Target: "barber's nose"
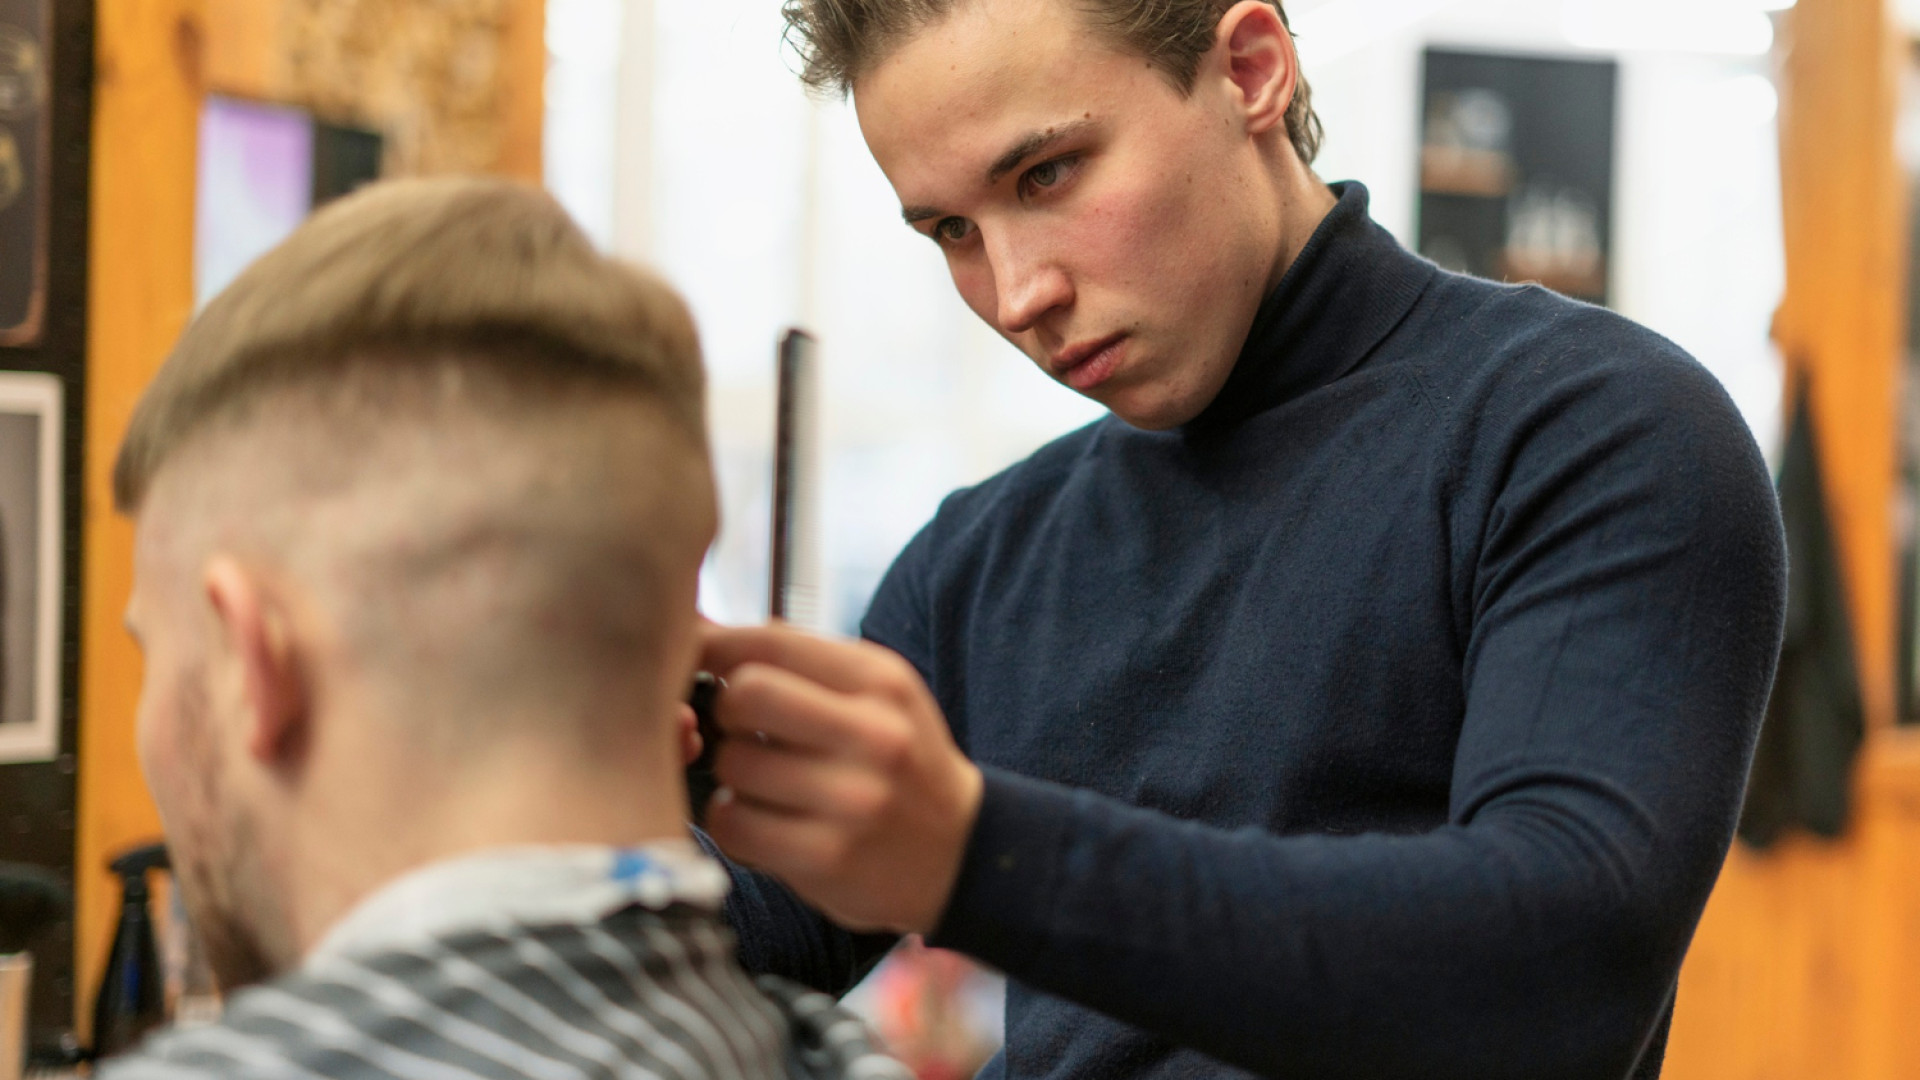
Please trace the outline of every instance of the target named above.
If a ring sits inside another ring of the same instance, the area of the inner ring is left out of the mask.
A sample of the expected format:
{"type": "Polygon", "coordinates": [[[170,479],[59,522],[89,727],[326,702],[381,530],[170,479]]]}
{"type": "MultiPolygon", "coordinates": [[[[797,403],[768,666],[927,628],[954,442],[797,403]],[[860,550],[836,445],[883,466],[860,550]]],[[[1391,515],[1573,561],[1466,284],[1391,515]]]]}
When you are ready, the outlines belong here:
{"type": "Polygon", "coordinates": [[[1074,296],[1071,278],[1057,260],[1019,249],[1013,244],[1004,241],[994,245],[991,255],[997,292],[999,330],[1007,334],[1018,334],[1030,330],[1050,311],[1070,305],[1074,296]]]}

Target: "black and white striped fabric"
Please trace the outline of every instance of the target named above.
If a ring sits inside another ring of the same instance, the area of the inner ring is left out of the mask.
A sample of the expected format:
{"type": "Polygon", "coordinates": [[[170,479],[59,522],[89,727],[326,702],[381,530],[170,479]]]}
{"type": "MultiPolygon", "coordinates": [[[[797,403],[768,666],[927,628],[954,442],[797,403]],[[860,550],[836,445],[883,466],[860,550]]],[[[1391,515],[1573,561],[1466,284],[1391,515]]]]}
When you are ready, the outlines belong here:
{"type": "Polygon", "coordinates": [[[521,923],[504,921],[433,935],[393,935],[375,948],[325,948],[290,976],[233,995],[218,1023],[166,1032],[96,1070],[101,1080],[201,1080],[218,1077],[300,1080],[608,1080],[911,1080],[905,1067],[873,1050],[863,1024],[827,997],[789,984],[752,980],[735,960],[735,939],[709,904],[673,900],[651,905],[634,901],[600,918],[521,923]]]}

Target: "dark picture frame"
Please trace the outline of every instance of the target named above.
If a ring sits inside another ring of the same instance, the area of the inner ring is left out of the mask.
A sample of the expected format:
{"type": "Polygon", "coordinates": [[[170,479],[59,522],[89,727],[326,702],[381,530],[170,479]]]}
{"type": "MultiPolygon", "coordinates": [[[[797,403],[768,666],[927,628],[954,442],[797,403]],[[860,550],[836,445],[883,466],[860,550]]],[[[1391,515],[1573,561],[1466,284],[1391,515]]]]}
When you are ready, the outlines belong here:
{"type": "Polygon", "coordinates": [[[51,0],[0,0],[0,346],[21,347],[37,344],[43,332],[46,312],[51,178],[50,150],[53,37],[51,0]]]}
{"type": "MultiPolygon", "coordinates": [[[[34,201],[33,257],[22,262],[16,246],[0,240],[0,266],[11,256],[33,274],[38,319],[33,333],[0,341],[0,371],[53,377],[61,388],[59,451],[56,455],[60,576],[56,596],[58,751],[50,758],[0,764],[0,861],[40,866],[71,885],[75,862],[83,517],[90,227],[89,204],[95,67],[95,4],[47,0],[0,0],[0,20],[45,27],[42,54],[45,99],[35,105],[42,133],[32,144],[48,148],[32,174],[46,179],[34,201]]],[[[28,1035],[34,1063],[64,1062],[72,1046],[76,996],[82,996],[74,972],[73,924],[70,918],[48,928],[26,946],[35,957],[28,1035]]]]}

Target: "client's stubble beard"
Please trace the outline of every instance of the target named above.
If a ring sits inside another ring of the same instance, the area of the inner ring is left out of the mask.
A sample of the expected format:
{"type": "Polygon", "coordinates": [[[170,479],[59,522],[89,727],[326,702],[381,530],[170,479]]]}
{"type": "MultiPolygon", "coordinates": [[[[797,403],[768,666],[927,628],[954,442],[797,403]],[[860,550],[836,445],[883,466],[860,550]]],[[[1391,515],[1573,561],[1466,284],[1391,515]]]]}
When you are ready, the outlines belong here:
{"type": "Polygon", "coordinates": [[[271,897],[261,865],[257,829],[249,813],[228,798],[223,758],[212,736],[203,671],[181,681],[175,704],[181,741],[178,760],[190,774],[180,793],[191,803],[179,823],[169,823],[169,846],[175,883],[218,987],[227,995],[280,974],[265,943],[268,936],[259,920],[278,917],[283,907],[271,897]]]}

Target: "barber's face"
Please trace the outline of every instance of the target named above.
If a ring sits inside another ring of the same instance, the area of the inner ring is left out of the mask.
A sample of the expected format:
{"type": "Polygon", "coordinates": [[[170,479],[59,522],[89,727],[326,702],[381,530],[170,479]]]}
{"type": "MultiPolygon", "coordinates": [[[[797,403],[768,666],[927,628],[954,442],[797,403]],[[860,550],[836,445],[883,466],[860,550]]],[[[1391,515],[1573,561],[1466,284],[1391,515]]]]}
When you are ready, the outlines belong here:
{"type": "Polygon", "coordinates": [[[137,743],[143,770],[164,826],[175,881],[220,986],[229,990],[264,980],[273,974],[263,943],[262,922],[277,911],[260,870],[261,837],[234,775],[241,765],[235,695],[218,686],[210,660],[216,626],[192,566],[185,563],[161,515],[146,514],[140,524],[136,544],[136,580],[126,622],[144,651],[146,666],[137,716],[137,743]]]}
{"type": "Polygon", "coordinates": [[[854,97],[864,135],[914,227],[940,245],[967,305],[1053,377],[1139,427],[1158,429],[1185,423],[1213,400],[1234,364],[1273,270],[1277,214],[1257,185],[1258,158],[1235,111],[1227,80],[1205,64],[1193,94],[1183,95],[1140,57],[1112,46],[1063,0],[971,0],[894,51],[855,85],[854,97]]]}

